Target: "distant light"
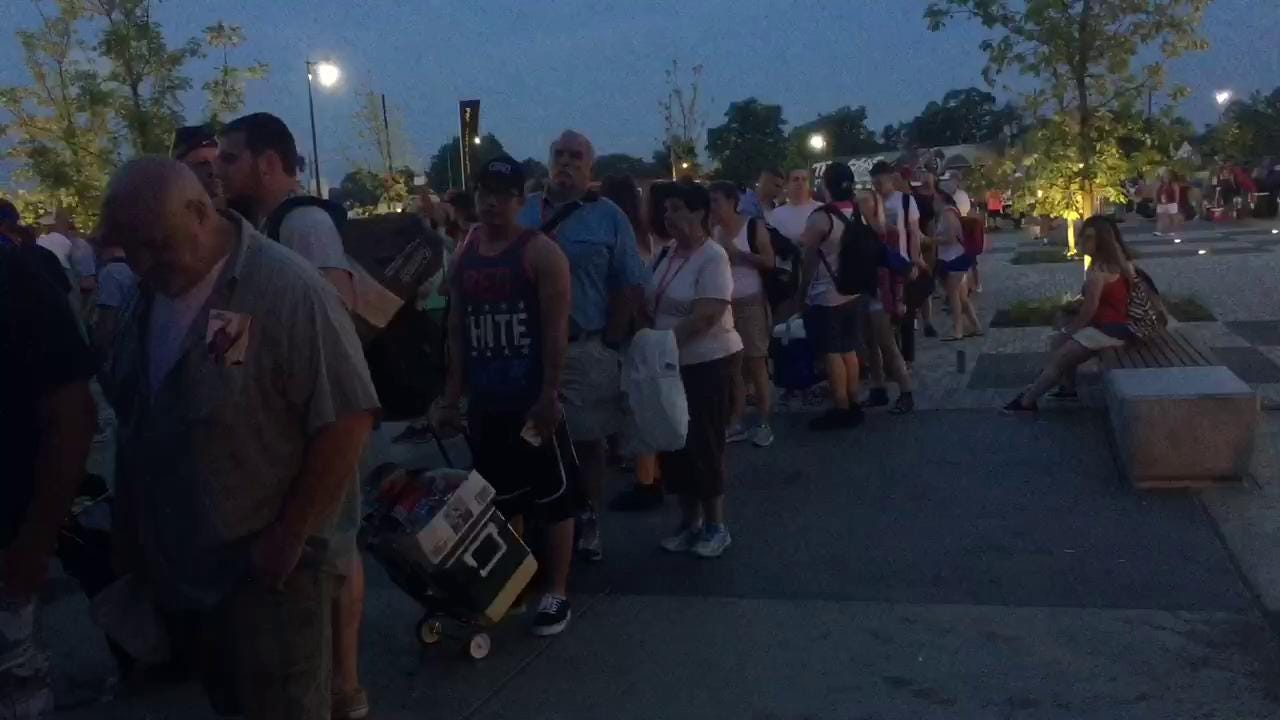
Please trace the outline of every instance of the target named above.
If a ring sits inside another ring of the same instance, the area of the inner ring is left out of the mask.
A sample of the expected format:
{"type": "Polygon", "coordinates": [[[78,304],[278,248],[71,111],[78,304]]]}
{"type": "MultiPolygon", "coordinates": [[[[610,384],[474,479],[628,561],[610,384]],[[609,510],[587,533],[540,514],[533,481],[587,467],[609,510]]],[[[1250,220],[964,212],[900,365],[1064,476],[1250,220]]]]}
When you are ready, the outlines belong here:
{"type": "Polygon", "coordinates": [[[1217,103],[1219,106],[1226,104],[1232,97],[1232,90],[1221,90],[1216,92],[1214,96],[1217,103]]]}
{"type": "Polygon", "coordinates": [[[809,137],[808,142],[810,148],[816,151],[821,151],[825,149],[827,143],[825,137],[820,133],[814,133],[809,137]]]}
{"type": "Polygon", "coordinates": [[[682,161],[680,165],[681,169],[688,169],[689,165],[690,164],[686,161],[682,161]]]}
{"type": "Polygon", "coordinates": [[[1280,234],[1280,229],[1272,229],[1271,232],[1273,234],[1280,234]]]}
{"type": "Polygon", "coordinates": [[[481,144],[481,137],[477,136],[473,138],[473,144],[477,146],[481,144]]]}
{"type": "Polygon", "coordinates": [[[333,63],[325,61],[316,63],[314,67],[317,80],[322,87],[331,87],[337,83],[341,77],[341,71],[339,67],[333,63]]]}
{"type": "Polygon", "coordinates": [[[1201,249],[1197,251],[1198,256],[1199,255],[1204,255],[1208,254],[1208,250],[1206,249],[1201,249]]]}
{"type": "Polygon", "coordinates": [[[1183,242],[1181,238],[1175,238],[1173,242],[1174,242],[1175,244],[1183,242]]]}

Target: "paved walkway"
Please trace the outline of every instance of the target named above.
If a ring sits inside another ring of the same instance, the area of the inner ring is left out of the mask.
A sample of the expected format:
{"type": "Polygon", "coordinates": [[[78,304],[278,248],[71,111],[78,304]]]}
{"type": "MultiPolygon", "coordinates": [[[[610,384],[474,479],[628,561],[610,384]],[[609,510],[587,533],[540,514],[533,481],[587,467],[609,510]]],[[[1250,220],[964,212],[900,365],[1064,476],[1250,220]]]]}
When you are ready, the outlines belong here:
{"type": "MultiPolygon", "coordinates": [[[[733,447],[729,512],[736,543],[719,562],[664,556],[654,544],[675,522],[674,508],[644,516],[605,516],[606,560],[575,572],[575,622],[560,639],[535,641],[515,622],[496,630],[494,655],[478,664],[446,645],[422,652],[412,636],[418,609],[371,568],[362,670],[379,718],[1074,718],[1273,718],[1280,712],[1275,688],[1280,656],[1268,617],[1280,609],[1280,563],[1273,558],[1280,538],[1280,416],[1269,412],[1260,440],[1255,482],[1246,488],[1199,494],[1138,494],[1122,484],[1111,458],[1102,414],[1088,407],[1045,414],[1040,421],[999,417],[993,409],[1036,368],[1045,329],[994,330],[985,338],[950,346],[922,340],[917,367],[922,411],[906,418],[874,413],[862,429],[842,435],[814,435],[803,429],[804,414],[779,417],[774,448],[733,447]],[[966,351],[958,373],[955,350],[966,351]]],[[[1142,261],[1166,292],[1196,295],[1225,321],[1193,328],[1215,347],[1250,347],[1279,362],[1271,344],[1280,258],[1269,249],[1257,253],[1190,255],[1142,261]]],[[[44,618],[45,632],[57,658],[64,718],[209,718],[199,693],[189,687],[162,689],[131,700],[95,701],[112,666],[78,595],[62,587],[44,618]]],[[[1017,299],[1073,290],[1081,282],[1078,265],[1009,266],[1006,251],[984,262],[984,315],[1017,299]]],[[[428,446],[390,447],[385,428],[373,456],[411,463],[436,463],[428,446]]],[[[1199,237],[1221,240],[1218,228],[1201,228],[1199,237]]]]}
{"type": "MultiPolygon", "coordinates": [[[[563,637],[549,642],[530,638],[516,624],[498,630],[493,657],[476,665],[445,645],[422,653],[411,636],[417,610],[376,571],[371,572],[363,670],[381,718],[707,718],[1206,717],[1265,718],[1280,712],[1269,687],[1280,665],[1272,636],[1207,516],[1191,496],[1136,495],[1121,484],[1106,447],[1102,417],[1082,410],[1037,423],[976,411],[944,411],[899,418],[877,413],[862,429],[845,435],[810,435],[798,415],[780,420],[778,445],[767,451],[736,445],[729,507],[736,545],[718,563],[662,555],[654,543],[674,522],[674,508],[646,516],[606,515],[606,562],[576,571],[576,621],[563,637]]],[[[69,698],[95,688],[111,668],[75,594],[57,601],[45,620],[69,698]]],[[[68,718],[207,718],[195,689],[177,688],[135,701],[88,705],[63,714],[68,718]]]]}

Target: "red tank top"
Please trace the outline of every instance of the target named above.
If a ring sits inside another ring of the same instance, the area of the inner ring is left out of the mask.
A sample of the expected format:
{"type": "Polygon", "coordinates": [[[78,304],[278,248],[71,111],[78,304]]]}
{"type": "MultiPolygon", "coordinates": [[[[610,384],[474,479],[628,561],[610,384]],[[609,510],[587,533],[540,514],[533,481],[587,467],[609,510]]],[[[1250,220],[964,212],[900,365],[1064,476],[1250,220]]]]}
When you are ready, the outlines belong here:
{"type": "Polygon", "coordinates": [[[1091,325],[1098,326],[1125,324],[1129,321],[1127,312],[1129,295],[1127,279],[1121,276],[1103,285],[1098,307],[1091,321],[1091,325]]]}

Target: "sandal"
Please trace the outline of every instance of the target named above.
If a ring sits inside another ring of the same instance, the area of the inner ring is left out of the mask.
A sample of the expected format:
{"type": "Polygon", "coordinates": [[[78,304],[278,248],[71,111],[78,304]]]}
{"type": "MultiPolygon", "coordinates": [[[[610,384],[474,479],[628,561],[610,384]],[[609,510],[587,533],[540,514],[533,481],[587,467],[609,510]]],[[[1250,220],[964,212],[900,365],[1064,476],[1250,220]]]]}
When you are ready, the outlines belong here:
{"type": "Polygon", "coordinates": [[[940,339],[940,342],[946,343],[962,341],[965,338],[962,336],[948,335],[940,339]]]}
{"type": "Polygon", "coordinates": [[[1002,408],[1001,413],[1005,415],[1034,415],[1037,411],[1038,407],[1034,403],[1030,406],[1023,405],[1021,396],[1018,396],[1008,403],[1002,408]]]}
{"type": "Polygon", "coordinates": [[[983,337],[985,334],[985,330],[979,329],[965,335],[964,337],[968,338],[975,337],[983,337]]]}
{"type": "Polygon", "coordinates": [[[888,412],[893,415],[903,415],[913,412],[914,408],[914,400],[911,393],[901,393],[898,397],[894,405],[888,412]]]}
{"type": "Polygon", "coordinates": [[[1048,394],[1046,397],[1052,400],[1059,401],[1075,401],[1079,400],[1079,395],[1077,390],[1069,390],[1063,387],[1061,387],[1048,394]]]}

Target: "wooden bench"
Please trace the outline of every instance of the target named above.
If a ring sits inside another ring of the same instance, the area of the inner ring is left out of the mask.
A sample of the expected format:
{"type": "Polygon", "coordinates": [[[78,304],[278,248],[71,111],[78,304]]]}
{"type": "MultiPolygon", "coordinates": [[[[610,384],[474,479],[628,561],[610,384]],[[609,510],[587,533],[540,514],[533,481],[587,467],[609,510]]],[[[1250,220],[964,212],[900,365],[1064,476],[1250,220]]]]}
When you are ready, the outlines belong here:
{"type": "Polygon", "coordinates": [[[1261,415],[1258,394],[1214,357],[1212,351],[1175,328],[1100,354],[1113,440],[1123,471],[1137,488],[1201,487],[1240,482],[1248,474],[1252,459],[1255,431],[1261,415]]]}
{"type": "Polygon", "coordinates": [[[1142,342],[1132,342],[1123,347],[1105,350],[1099,354],[1099,361],[1104,371],[1125,368],[1207,367],[1220,364],[1213,358],[1212,351],[1176,330],[1165,330],[1142,342]]]}

